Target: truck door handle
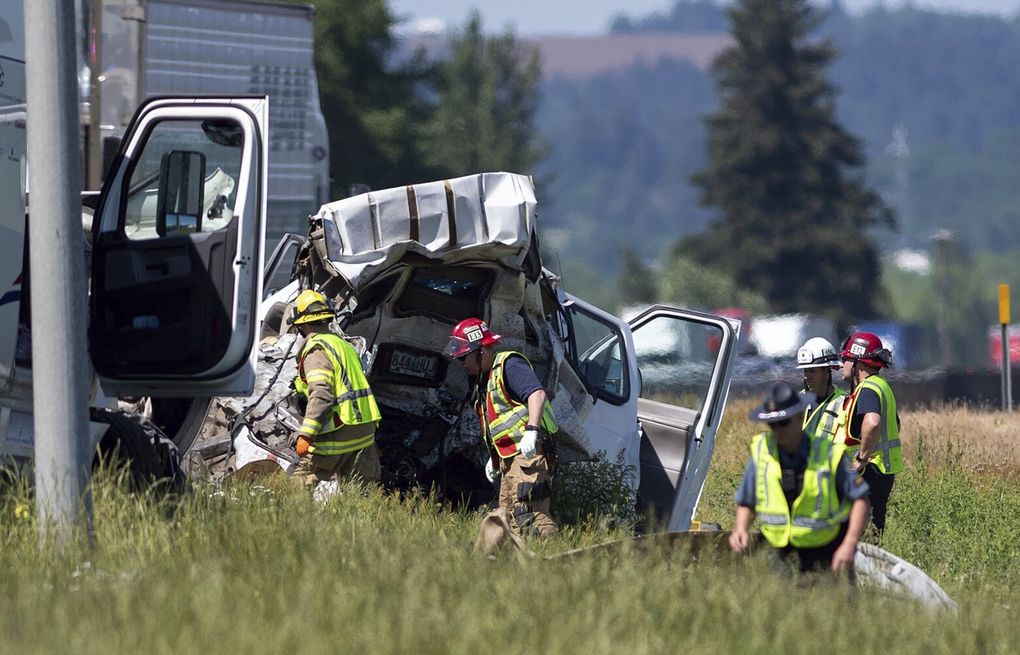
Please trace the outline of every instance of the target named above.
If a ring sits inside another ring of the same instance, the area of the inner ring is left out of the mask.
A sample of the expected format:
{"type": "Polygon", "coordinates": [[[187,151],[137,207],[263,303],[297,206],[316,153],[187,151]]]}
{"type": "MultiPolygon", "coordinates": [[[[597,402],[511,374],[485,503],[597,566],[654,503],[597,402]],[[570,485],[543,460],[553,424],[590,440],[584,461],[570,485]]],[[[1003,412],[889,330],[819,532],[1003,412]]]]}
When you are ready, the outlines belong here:
{"type": "Polygon", "coordinates": [[[165,262],[155,264],[149,264],[144,267],[148,271],[158,271],[164,276],[168,275],[169,271],[169,265],[165,262]]]}

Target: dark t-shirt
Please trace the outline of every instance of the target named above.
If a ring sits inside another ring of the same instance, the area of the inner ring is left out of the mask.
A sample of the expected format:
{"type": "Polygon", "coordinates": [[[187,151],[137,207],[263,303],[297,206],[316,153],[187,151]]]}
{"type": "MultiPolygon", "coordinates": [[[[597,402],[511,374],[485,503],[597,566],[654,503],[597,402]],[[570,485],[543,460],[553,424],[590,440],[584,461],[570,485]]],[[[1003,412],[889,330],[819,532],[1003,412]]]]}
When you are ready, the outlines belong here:
{"type": "Polygon", "coordinates": [[[528,362],[520,356],[511,355],[504,364],[504,381],[509,396],[512,401],[525,404],[529,396],[536,391],[541,390],[542,386],[528,362]]]}
{"type": "Polygon", "coordinates": [[[865,388],[859,390],[855,410],[854,416],[850,417],[850,435],[856,439],[860,439],[862,425],[864,416],[868,413],[874,413],[881,414],[881,403],[879,395],[874,389],[865,388]]]}

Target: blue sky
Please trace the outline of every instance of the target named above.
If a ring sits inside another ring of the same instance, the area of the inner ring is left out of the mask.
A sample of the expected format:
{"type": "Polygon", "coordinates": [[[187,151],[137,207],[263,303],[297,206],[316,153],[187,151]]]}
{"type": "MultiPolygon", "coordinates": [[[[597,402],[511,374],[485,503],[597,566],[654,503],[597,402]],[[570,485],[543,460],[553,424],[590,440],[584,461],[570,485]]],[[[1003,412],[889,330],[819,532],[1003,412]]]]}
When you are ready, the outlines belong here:
{"type": "MultiPolygon", "coordinates": [[[[390,0],[390,5],[395,14],[413,21],[434,19],[432,24],[459,25],[464,22],[471,8],[479,8],[486,31],[499,31],[511,24],[519,34],[590,34],[604,32],[613,16],[620,13],[639,17],[657,11],[667,11],[673,4],[673,0],[515,0],[511,2],[504,0],[390,0]]],[[[1009,16],[1015,15],[1020,7],[1020,0],[913,0],[914,6],[961,12],[991,12],[1009,16]]],[[[863,10],[875,4],[876,0],[840,0],[849,11],[863,10]]],[[[886,7],[903,4],[902,0],[884,0],[886,7]]]]}

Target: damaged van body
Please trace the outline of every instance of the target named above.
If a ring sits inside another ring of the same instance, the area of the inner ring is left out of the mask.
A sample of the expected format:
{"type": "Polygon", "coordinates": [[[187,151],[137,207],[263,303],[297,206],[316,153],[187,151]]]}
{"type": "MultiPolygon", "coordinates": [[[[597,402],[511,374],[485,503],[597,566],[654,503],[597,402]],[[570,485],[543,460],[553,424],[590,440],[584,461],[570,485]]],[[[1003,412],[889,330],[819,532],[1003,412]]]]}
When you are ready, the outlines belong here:
{"type": "MultiPolygon", "coordinates": [[[[296,461],[289,442],[302,416],[288,387],[296,372],[297,337],[286,333],[290,303],[301,289],[313,288],[327,294],[338,316],[335,326],[358,348],[383,417],[377,433],[386,485],[398,488],[437,486],[449,499],[478,503],[491,497],[491,486],[483,476],[484,447],[471,396],[475,386],[460,366],[452,365],[441,354],[455,323],[476,315],[502,336],[501,348],[525,353],[551,398],[559,427],[556,439],[561,462],[589,459],[601,451],[634,471],[631,482],[642,506],[653,509],[674,531],[688,528],[703,485],[728,391],[739,325],[720,317],[664,306],[652,306],[627,323],[563,291],[558,277],[541,265],[535,191],[530,177],[509,173],[483,174],[368,193],[324,205],[311,219],[308,240],[292,237],[280,246],[296,253],[289,282],[263,300],[263,341],[255,392],[250,399],[219,399],[190,455],[192,467],[233,470],[265,459],[287,469],[296,461]],[[643,389],[642,378],[657,380],[643,389]]],[[[268,262],[263,276],[276,282],[287,259],[278,251],[268,262]]]]}

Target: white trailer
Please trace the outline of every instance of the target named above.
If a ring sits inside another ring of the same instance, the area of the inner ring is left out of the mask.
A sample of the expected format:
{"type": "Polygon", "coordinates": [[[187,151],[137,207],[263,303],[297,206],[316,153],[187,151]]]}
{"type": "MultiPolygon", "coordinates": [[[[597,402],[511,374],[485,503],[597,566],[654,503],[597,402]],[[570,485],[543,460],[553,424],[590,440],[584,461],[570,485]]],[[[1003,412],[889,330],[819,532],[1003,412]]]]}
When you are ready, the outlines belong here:
{"type": "MultiPolygon", "coordinates": [[[[138,105],[146,98],[161,96],[242,95],[269,96],[269,142],[270,156],[267,237],[274,244],[286,232],[304,233],[307,217],[329,200],[329,143],[320,103],[314,63],[313,30],[314,8],[309,5],[223,0],[104,0],[100,23],[103,36],[99,53],[101,74],[99,78],[101,153],[90,153],[90,162],[105,172],[138,105]]],[[[83,119],[89,118],[88,106],[83,106],[83,119]]]]}

